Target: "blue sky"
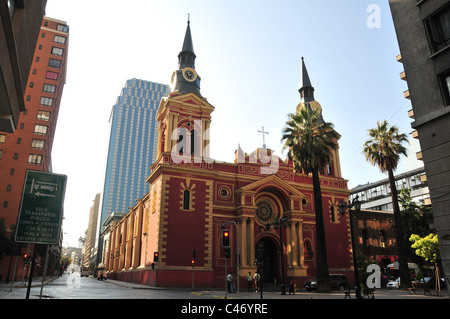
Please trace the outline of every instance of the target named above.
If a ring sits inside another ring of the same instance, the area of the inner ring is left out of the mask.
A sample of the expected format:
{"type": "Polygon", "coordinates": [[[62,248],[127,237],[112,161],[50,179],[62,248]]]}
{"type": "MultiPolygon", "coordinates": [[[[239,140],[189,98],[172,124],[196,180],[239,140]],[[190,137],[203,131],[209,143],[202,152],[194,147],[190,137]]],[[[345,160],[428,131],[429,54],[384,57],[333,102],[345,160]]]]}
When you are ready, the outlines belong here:
{"type": "MultiPolygon", "coordinates": [[[[217,160],[231,162],[238,144],[249,153],[262,146],[262,136],[258,132],[262,126],[270,133],[266,137],[267,147],[283,158],[280,138],[288,113],[294,112],[299,101],[301,60],[303,56],[315,91],[315,98],[322,106],[324,119],[333,124],[342,137],[340,141],[340,156],[343,177],[349,180],[349,188],[386,177],[368,163],[361,153],[363,144],[367,138],[367,130],[376,126],[377,121],[387,120],[408,135],[412,131],[407,113],[412,104],[402,96],[408,86],[399,78],[404,66],[395,60],[399,52],[388,1],[344,0],[280,0],[276,1],[262,0],[191,0],[124,1],[110,0],[48,0],[46,15],[66,22],[70,27],[68,74],[63,96],[52,154],[54,172],[68,175],[65,209],[65,244],[76,245],[78,237],[83,236],[87,226],[89,210],[96,193],[102,191],[109,130],[108,121],[112,107],[127,79],[134,78],[169,84],[172,73],[177,67],[177,56],[181,49],[186,28],[187,16],[191,13],[191,29],[196,56],[196,69],[202,80],[201,92],[216,109],[212,114],[211,135],[211,156],[217,160]],[[371,4],[380,9],[378,28],[368,28],[367,21],[375,12],[367,10],[371,4]]],[[[404,171],[404,159],[397,172],[404,171]]]]}

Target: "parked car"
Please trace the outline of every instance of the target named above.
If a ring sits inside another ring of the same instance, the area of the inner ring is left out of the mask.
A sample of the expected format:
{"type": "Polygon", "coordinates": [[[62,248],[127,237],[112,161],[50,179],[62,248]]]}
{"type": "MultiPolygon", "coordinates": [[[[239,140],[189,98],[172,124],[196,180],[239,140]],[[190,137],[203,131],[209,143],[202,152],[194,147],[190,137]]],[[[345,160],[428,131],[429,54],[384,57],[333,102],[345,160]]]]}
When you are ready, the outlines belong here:
{"type": "MultiPolygon", "coordinates": [[[[345,288],[349,286],[349,284],[346,276],[342,274],[330,274],[330,285],[332,290],[338,290],[342,291],[346,289],[345,288]]],[[[307,291],[317,290],[317,282],[314,278],[305,282],[304,285],[307,291]]]]}
{"type": "Polygon", "coordinates": [[[395,280],[391,280],[387,283],[386,288],[388,289],[399,288],[400,286],[400,277],[399,277],[395,280]]]}

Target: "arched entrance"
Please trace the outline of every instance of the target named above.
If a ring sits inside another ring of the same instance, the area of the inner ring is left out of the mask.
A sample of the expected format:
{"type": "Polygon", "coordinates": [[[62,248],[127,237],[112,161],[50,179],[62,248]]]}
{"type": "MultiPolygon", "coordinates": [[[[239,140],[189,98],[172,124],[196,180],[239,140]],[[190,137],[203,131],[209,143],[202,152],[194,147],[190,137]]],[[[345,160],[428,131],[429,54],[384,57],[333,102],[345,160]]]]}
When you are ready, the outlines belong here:
{"type": "Polygon", "coordinates": [[[262,279],[264,283],[273,283],[275,279],[278,283],[279,278],[278,263],[279,258],[277,245],[275,243],[273,239],[266,237],[261,239],[257,242],[255,251],[256,253],[255,257],[259,260],[258,257],[258,247],[261,242],[264,248],[262,255],[263,265],[262,275],[262,279]]]}

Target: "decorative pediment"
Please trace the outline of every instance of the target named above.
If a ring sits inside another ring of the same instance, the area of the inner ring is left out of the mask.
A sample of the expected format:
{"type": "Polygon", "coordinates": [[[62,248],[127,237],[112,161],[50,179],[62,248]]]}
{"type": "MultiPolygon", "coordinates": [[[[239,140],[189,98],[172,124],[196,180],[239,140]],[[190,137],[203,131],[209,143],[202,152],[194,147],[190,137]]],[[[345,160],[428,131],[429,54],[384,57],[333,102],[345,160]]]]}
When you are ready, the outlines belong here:
{"type": "Polygon", "coordinates": [[[156,116],[158,121],[161,121],[169,111],[169,109],[175,108],[176,109],[190,109],[193,111],[209,114],[213,112],[215,108],[207,102],[206,98],[202,98],[193,93],[189,93],[185,94],[173,94],[168,97],[165,97],[161,99],[158,111],[156,116]]]}
{"type": "Polygon", "coordinates": [[[179,104],[180,106],[197,108],[210,110],[208,111],[212,112],[214,110],[214,106],[213,106],[207,102],[206,98],[202,98],[193,93],[188,93],[186,94],[172,95],[169,97],[167,102],[172,102],[176,104],[179,104]]]}
{"type": "Polygon", "coordinates": [[[289,213],[292,218],[292,214],[304,212],[304,207],[310,206],[310,198],[287,182],[275,175],[270,175],[260,180],[244,186],[237,190],[236,194],[240,208],[248,207],[249,208],[256,209],[256,201],[258,194],[263,193],[272,192],[277,197],[278,197],[283,204],[284,213],[289,213]]]}
{"type": "Polygon", "coordinates": [[[283,192],[287,195],[297,197],[301,199],[309,200],[307,196],[292,186],[287,182],[275,175],[270,175],[260,180],[247,185],[240,188],[237,192],[250,192],[257,193],[264,189],[273,187],[277,188],[283,192]]]}

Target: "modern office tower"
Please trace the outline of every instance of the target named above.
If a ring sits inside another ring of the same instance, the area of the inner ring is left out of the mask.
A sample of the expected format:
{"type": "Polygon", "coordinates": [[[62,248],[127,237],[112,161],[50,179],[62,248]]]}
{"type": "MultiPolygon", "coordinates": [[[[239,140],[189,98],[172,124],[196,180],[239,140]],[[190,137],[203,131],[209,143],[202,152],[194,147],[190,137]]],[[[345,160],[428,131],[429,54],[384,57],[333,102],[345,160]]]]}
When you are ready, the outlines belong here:
{"type": "Polygon", "coordinates": [[[438,239],[440,247],[441,259],[447,287],[450,286],[450,180],[450,69],[450,2],[446,0],[422,0],[418,1],[404,0],[389,0],[390,6],[401,55],[397,56],[398,61],[403,63],[404,71],[400,76],[407,81],[408,87],[405,97],[410,98],[412,106],[409,116],[414,120],[411,125],[414,130],[412,135],[420,141],[421,152],[417,154],[418,159],[423,159],[438,239]]]}
{"type": "Polygon", "coordinates": [[[113,212],[127,212],[129,207],[135,205],[136,199],[141,198],[148,192],[148,184],[146,179],[150,172],[150,166],[156,159],[156,151],[158,135],[158,124],[155,119],[161,98],[167,96],[169,92],[169,86],[162,84],[136,79],[126,80],[126,84],[112,109],[110,120],[111,128],[102,204],[100,228],[109,215],[113,212]]]}
{"type": "Polygon", "coordinates": [[[24,94],[35,49],[36,42],[39,34],[41,24],[44,14],[47,0],[23,0],[19,1],[10,0],[6,1],[0,1],[0,132],[4,132],[13,133],[17,127],[20,113],[26,109],[25,105],[24,94]]]}
{"type": "MultiPolygon", "coordinates": [[[[66,68],[68,53],[69,29],[66,22],[45,17],[42,22],[28,79],[28,83],[25,90],[25,105],[26,109],[20,116],[17,129],[14,133],[8,133],[0,132],[0,221],[7,229],[6,234],[9,238],[14,230],[17,220],[25,177],[27,170],[51,172],[51,155],[60,104],[66,77],[66,68]]],[[[8,266],[4,267],[4,263],[9,264],[9,258],[1,258],[0,263],[0,273],[5,279],[8,266]]]]}

